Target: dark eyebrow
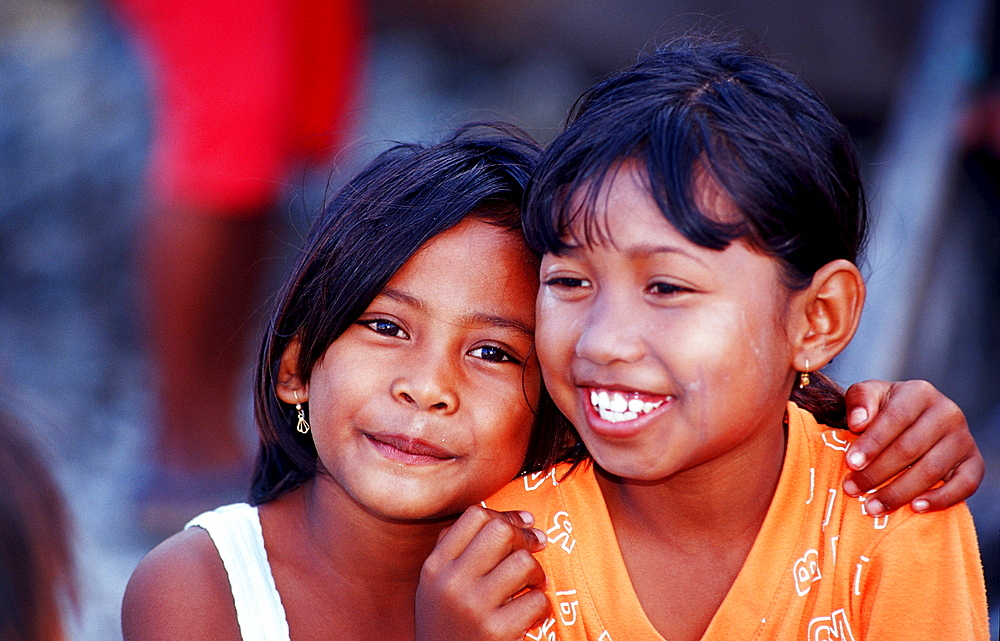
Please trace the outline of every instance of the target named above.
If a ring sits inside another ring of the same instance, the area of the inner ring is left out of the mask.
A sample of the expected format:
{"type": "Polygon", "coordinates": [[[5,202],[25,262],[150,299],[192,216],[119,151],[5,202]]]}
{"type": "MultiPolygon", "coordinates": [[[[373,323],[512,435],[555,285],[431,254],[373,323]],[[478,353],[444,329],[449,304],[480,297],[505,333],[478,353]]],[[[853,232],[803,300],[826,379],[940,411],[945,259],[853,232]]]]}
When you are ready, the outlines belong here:
{"type": "MultiPolygon", "coordinates": [[[[646,243],[641,243],[622,249],[611,243],[611,246],[621,251],[633,259],[654,254],[675,254],[687,257],[703,265],[705,264],[701,258],[687,251],[683,248],[670,245],[658,245],[646,243]]],[[[572,256],[584,250],[588,246],[584,244],[567,244],[564,250],[553,254],[559,256],[572,256]]]]}
{"type": "MultiPolygon", "coordinates": [[[[532,327],[520,321],[503,316],[483,313],[472,313],[462,317],[462,323],[469,325],[485,325],[505,329],[511,329],[522,334],[530,340],[534,341],[534,331],[532,327]]],[[[424,301],[410,294],[400,290],[387,288],[380,292],[379,296],[384,296],[398,302],[414,308],[425,313],[429,308],[424,301]]]]}
{"type": "Polygon", "coordinates": [[[474,313],[463,319],[474,325],[486,325],[506,329],[511,329],[523,334],[530,340],[534,341],[534,333],[533,328],[522,322],[506,317],[495,315],[479,313],[474,313]]]}
{"type": "Polygon", "coordinates": [[[420,299],[405,292],[399,290],[386,288],[379,293],[379,296],[384,296],[393,300],[415,308],[421,311],[426,311],[427,307],[425,303],[420,299]]]}
{"type": "Polygon", "coordinates": [[[653,254],[678,254],[703,263],[700,257],[692,254],[683,248],[670,245],[657,245],[644,243],[629,247],[624,251],[631,256],[639,256],[653,254]]]}

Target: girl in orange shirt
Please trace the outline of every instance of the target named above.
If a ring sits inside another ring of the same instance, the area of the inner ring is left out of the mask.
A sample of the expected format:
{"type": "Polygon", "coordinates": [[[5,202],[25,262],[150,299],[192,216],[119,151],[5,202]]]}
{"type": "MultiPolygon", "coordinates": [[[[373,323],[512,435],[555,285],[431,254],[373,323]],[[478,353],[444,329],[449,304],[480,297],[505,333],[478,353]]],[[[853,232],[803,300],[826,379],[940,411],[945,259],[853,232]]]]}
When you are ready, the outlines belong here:
{"type": "Polygon", "coordinates": [[[848,471],[839,455],[849,447],[844,397],[820,372],[853,338],[866,289],[857,265],[868,222],[857,160],[847,133],[814,91],[766,60],[733,43],[685,40],[652,54],[585,93],[568,128],[550,145],[533,178],[524,220],[529,243],[543,255],[536,336],[546,387],[579,434],[594,465],[568,475],[526,479],[513,502],[532,511],[551,544],[540,554],[557,614],[528,637],[552,639],[844,639],[988,638],[983,581],[971,521],[964,505],[921,518],[908,507],[887,517],[881,505],[844,495],[839,482],[848,471]]]}

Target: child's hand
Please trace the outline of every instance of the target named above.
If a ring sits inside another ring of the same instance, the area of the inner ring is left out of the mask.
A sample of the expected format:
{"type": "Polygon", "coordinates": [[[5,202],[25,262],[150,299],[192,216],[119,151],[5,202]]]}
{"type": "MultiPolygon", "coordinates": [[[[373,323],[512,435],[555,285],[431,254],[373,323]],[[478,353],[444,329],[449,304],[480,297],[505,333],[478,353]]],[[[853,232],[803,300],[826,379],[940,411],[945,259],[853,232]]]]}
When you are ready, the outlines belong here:
{"type": "Polygon", "coordinates": [[[473,505],[448,529],[442,533],[437,545],[423,565],[416,597],[416,641],[465,639],[520,640],[531,626],[547,614],[550,608],[544,593],[545,578],[540,564],[531,555],[545,546],[545,534],[531,527],[534,519],[528,512],[498,512],[473,505]]]}
{"type": "Polygon", "coordinates": [[[864,433],[856,439],[847,452],[847,464],[854,471],[845,479],[844,488],[851,495],[859,495],[903,472],[899,477],[869,497],[866,503],[868,513],[875,515],[887,513],[909,502],[916,512],[925,512],[946,508],[968,498],[978,487],[984,476],[984,461],[971,435],[964,414],[958,406],[926,381],[909,381],[894,383],[873,380],[853,385],[846,392],[848,424],[852,431],[864,433]],[[940,481],[945,481],[940,487],[929,489],[940,481]]]}

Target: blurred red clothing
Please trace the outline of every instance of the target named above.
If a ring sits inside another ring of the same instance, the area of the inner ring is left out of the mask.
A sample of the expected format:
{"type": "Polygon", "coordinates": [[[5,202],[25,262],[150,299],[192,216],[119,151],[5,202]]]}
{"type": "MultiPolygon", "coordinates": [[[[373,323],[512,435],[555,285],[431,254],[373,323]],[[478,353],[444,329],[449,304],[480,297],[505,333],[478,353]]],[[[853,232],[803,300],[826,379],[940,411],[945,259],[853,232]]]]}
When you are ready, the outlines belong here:
{"type": "Polygon", "coordinates": [[[280,190],[289,167],[300,161],[323,161],[340,144],[348,129],[362,55],[363,25],[362,7],[356,0],[117,0],[128,25],[151,66],[154,113],[154,138],[149,176],[153,201],[193,209],[212,215],[248,215],[263,211],[280,190]]]}

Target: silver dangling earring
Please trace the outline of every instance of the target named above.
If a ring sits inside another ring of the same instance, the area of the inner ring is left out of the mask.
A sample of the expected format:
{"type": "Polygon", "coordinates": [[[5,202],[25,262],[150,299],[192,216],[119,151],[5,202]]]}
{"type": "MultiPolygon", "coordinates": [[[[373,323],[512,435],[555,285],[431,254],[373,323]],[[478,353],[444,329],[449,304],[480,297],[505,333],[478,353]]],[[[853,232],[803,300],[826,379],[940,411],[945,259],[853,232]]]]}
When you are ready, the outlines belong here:
{"type": "Polygon", "coordinates": [[[801,389],[809,385],[811,381],[810,376],[808,358],[805,361],[805,371],[800,372],[798,389],[801,389]]]}
{"type": "Polygon", "coordinates": [[[297,391],[292,391],[296,401],[295,406],[297,413],[297,419],[296,430],[302,434],[307,434],[310,430],[310,425],[306,419],[304,410],[301,404],[298,400],[297,391]]]}

